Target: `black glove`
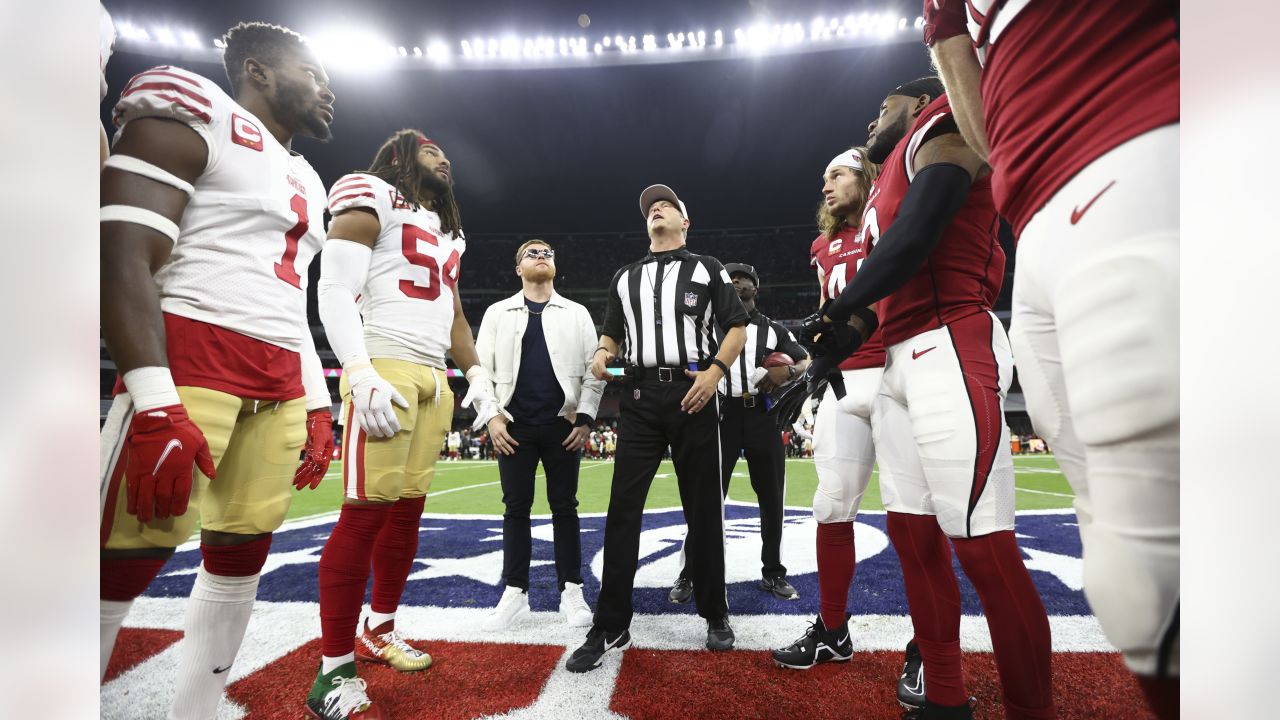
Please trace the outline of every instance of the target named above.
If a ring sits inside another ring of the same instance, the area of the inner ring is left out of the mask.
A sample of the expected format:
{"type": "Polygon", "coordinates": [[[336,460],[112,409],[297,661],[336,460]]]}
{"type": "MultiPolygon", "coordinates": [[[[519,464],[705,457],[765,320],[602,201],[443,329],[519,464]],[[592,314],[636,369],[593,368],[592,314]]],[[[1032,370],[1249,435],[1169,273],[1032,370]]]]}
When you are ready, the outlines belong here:
{"type": "Polygon", "coordinates": [[[778,431],[788,430],[796,421],[805,403],[815,396],[821,396],[830,383],[838,399],[845,395],[845,386],[838,366],[847,356],[838,356],[824,355],[814,359],[805,371],[795,381],[784,388],[774,401],[769,413],[776,415],[778,431]]]}
{"type": "Polygon", "coordinates": [[[813,348],[817,345],[817,336],[823,332],[825,325],[822,320],[823,314],[821,309],[803,319],[798,329],[797,334],[798,341],[804,346],[812,352],[813,348]]]}

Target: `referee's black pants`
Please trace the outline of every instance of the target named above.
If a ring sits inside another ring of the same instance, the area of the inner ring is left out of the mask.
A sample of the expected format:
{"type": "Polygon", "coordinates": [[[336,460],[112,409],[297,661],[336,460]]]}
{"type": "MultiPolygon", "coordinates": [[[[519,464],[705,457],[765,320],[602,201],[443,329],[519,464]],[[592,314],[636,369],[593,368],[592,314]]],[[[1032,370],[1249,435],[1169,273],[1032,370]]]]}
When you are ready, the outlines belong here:
{"type": "MultiPolygon", "coordinates": [[[[739,397],[721,397],[720,440],[723,452],[722,463],[722,493],[727,497],[731,477],[740,456],[745,456],[751,484],[759,505],[762,547],[761,553],[762,577],[771,578],[785,577],[787,571],[780,558],[784,508],[785,478],[785,451],[775,417],[768,415],[763,396],[749,400],[739,397]]],[[[683,552],[687,557],[692,551],[687,537],[683,552]]],[[[690,578],[687,568],[683,568],[680,576],[690,578]]]]}
{"type": "Polygon", "coordinates": [[[615,462],[605,533],[602,579],[594,625],[613,633],[629,628],[633,614],[633,593],[644,505],[651,485],[668,444],[671,448],[681,501],[694,548],[689,551],[687,563],[699,615],[710,620],[728,615],[724,576],[723,499],[721,484],[721,451],[719,445],[718,402],[711,402],[693,415],[680,410],[680,403],[692,384],[687,378],[678,378],[669,383],[655,380],[629,381],[624,386],[615,462]]]}

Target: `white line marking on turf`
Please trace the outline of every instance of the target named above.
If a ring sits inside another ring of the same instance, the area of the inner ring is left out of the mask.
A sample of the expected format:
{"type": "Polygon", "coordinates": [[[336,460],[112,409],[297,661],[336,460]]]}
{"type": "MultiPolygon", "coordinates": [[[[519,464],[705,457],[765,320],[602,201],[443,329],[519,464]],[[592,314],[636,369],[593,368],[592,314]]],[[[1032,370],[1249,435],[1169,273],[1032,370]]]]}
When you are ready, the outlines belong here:
{"type": "Polygon", "coordinates": [[[1047,495],[1060,497],[1071,498],[1076,497],[1072,494],[1062,493],[1018,487],[1015,489],[1020,492],[1027,492],[1037,494],[1047,495]]]}

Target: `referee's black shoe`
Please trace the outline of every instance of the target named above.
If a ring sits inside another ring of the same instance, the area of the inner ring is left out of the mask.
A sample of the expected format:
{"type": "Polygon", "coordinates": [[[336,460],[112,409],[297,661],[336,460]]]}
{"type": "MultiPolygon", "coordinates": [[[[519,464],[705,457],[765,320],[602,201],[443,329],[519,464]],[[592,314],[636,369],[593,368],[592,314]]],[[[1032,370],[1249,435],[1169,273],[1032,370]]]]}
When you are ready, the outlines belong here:
{"type": "Polygon", "coordinates": [[[925,704],[926,696],[922,656],[915,641],[910,641],[906,647],[904,661],[904,666],[897,687],[897,700],[904,709],[915,710],[922,708],[925,704]]]}
{"type": "Polygon", "coordinates": [[[607,653],[624,651],[631,645],[631,637],[628,629],[616,634],[609,634],[603,628],[593,627],[587,634],[586,642],[576,650],[572,654],[566,663],[566,669],[572,672],[580,673],[589,671],[599,667],[602,663],[603,658],[607,653]]]}
{"type": "Polygon", "coordinates": [[[730,626],[727,615],[721,618],[706,621],[708,626],[706,644],[707,650],[718,651],[725,651],[733,649],[735,641],[735,634],[730,626]]]}
{"type": "Polygon", "coordinates": [[[831,630],[825,628],[822,618],[818,616],[801,637],[787,647],[772,651],[772,656],[776,665],[780,667],[801,670],[805,670],[824,662],[844,662],[850,660],[853,653],[847,620],[840,626],[831,630]]]}
{"type": "Polygon", "coordinates": [[[669,593],[669,601],[675,604],[683,604],[689,602],[693,593],[692,580],[682,576],[677,578],[669,593]]]}
{"type": "Polygon", "coordinates": [[[786,580],[785,576],[774,577],[776,578],[764,577],[759,584],[760,589],[771,593],[778,598],[786,600],[799,600],[799,595],[795,588],[786,580]]]}

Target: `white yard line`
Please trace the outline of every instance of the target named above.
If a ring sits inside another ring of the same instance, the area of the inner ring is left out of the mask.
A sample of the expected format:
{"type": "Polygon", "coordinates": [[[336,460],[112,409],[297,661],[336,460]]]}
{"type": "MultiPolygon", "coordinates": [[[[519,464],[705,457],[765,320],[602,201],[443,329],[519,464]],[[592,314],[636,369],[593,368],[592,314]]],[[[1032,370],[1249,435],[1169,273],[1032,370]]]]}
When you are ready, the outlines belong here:
{"type": "Polygon", "coordinates": [[[1062,493],[1018,487],[1016,490],[1022,492],[1027,492],[1037,494],[1047,495],[1059,497],[1074,498],[1074,494],[1062,493]]]}

